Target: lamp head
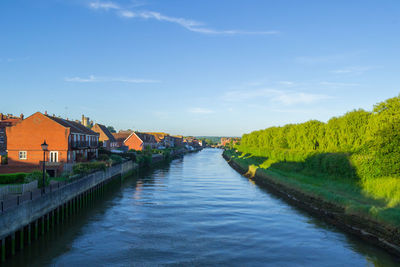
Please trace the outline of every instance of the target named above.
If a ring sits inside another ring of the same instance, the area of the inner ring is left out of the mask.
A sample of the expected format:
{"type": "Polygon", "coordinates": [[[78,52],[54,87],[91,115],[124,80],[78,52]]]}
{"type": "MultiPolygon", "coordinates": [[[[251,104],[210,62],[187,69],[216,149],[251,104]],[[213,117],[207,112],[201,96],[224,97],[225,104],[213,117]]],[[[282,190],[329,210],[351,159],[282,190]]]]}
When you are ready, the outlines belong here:
{"type": "Polygon", "coordinates": [[[48,149],[48,145],[44,139],[44,143],[40,145],[42,146],[41,147],[43,151],[47,151],[48,149]]]}

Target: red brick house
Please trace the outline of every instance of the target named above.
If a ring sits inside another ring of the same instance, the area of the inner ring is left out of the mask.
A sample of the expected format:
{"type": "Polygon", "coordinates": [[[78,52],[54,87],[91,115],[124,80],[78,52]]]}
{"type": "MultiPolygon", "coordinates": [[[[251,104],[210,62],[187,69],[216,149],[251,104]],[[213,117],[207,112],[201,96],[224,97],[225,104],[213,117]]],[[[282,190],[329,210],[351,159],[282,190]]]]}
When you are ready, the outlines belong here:
{"type": "Polygon", "coordinates": [[[117,142],[114,136],[108,129],[106,126],[99,124],[96,123],[91,129],[93,131],[98,133],[99,135],[99,142],[100,140],[103,144],[103,147],[108,150],[110,150],[116,148],[118,143],[117,142]]]}
{"type": "Polygon", "coordinates": [[[71,163],[89,160],[97,157],[98,153],[98,144],[99,134],[93,131],[77,122],[67,120],[57,117],[37,112],[14,126],[7,128],[8,165],[11,167],[18,167],[21,171],[39,168],[43,159],[43,152],[40,145],[45,141],[48,145],[48,150],[45,156],[47,170],[54,175],[61,171],[64,163],[71,163]]]}
{"type": "Polygon", "coordinates": [[[134,132],[132,131],[120,131],[117,133],[112,133],[112,134],[114,137],[116,143],[116,147],[119,148],[124,148],[125,146],[124,141],[134,132]]]}
{"type": "Polygon", "coordinates": [[[129,151],[131,149],[139,151],[141,151],[147,148],[147,147],[152,148],[157,148],[158,144],[155,138],[152,134],[136,132],[132,132],[126,139],[123,143],[128,147],[129,151]]]}

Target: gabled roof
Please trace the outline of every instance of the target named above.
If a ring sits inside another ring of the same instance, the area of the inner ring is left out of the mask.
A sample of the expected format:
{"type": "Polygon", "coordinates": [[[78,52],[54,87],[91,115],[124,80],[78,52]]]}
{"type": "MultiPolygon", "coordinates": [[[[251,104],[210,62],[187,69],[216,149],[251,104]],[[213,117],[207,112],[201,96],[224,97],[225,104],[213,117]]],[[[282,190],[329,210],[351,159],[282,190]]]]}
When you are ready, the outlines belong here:
{"type": "Polygon", "coordinates": [[[67,128],[70,128],[70,132],[73,133],[83,134],[92,135],[100,135],[79,123],[74,121],[71,121],[57,117],[51,116],[45,114],[43,115],[50,119],[67,128]]]}
{"type": "Polygon", "coordinates": [[[116,141],[113,134],[110,132],[106,126],[99,124],[97,124],[97,123],[93,126],[96,127],[96,124],[104,134],[109,138],[110,142],[114,142],[116,141]]]}
{"type": "Polygon", "coordinates": [[[112,134],[115,139],[115,141],[119,142],[123,142],[133,133],[130,131],[121,131],[117,133],[112,133],[112,134]]]}

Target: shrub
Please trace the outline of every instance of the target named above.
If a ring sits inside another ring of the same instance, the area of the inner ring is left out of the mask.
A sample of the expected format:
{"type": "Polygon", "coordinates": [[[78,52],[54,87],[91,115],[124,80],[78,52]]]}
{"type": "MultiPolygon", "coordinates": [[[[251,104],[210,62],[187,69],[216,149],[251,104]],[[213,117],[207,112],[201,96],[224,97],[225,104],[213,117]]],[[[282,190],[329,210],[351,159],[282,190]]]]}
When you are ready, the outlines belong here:
{"type": "Polygon", "coordinates": [[[110,159],[109,155],[105,154],[101,154],[100,156],[99,154],[98,160],[101,161],[108,161],[110,159]]]}
{"type": "Polygon", "coordinates": [[[117,164],[122,162],[122,160],[123,160],[121,156],[113,154],[113,155],[110,156],[111,161],[112,159],[113,164],[117,164]]]}
{"type": "MultiPolygon", "coordinates": [[[[43,184],[43,172],[39,171],[34,171],[26,175],[26,179],[25,177],[26,182],[31,182],[35,180],[39,181],[38,182],[38,187],[41,188],[43,184]]],[[[45,181],[46,187],[50,182],[50,177],[46,172],[45,181]]]]}
{"type": "Polygon", "coordinates": [[[84,163],[79,163],[73,166],[73,173],[76,174],[86,174],[94,171],[103,170],[103,172],[106,168],[106,164],[103,162],[88,162],[84,163]]]}
{"type": "Polygon", "coordinates": [[[26,175],[28,175],[25,173],[14,173],[10,174],[0,174],[0,184],[9,184],[24,183],[26,175]]]}

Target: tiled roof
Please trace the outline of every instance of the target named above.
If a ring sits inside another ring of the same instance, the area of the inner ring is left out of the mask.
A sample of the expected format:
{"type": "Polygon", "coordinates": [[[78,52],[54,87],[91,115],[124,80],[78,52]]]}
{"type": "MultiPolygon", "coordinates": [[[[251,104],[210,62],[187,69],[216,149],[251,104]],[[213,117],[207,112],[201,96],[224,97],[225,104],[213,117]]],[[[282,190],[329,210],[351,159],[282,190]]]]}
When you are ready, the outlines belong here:
{"type": "Polygon", "coordinates": [[[143,142],[150,143],[156,143],[157,141],[154,135],[147,133],[139,132],[135,132],[135,133],[143,142]]]}
{"type": "Polygon", "coordinates": [[[121,142],[125,141],[125,140],[133,133],[129,131],[125,131],[121,132],[121,131],[117,133],[112,133],[112,134],[116,141],[121,142]]]}
{"type": "Polygon", "coordinates": [[[97,135],[99,134],[95,132],[86,127],[79,123],[78,122],[66,120],[61,118],[47,115],[43,115],[54,121],[67,128],[70,128],[71,133],[75,133],[91,135],[97,135]]]}
{"type": "Polygon", "coordinates": [[[110,132],[106,126],[99,124],[95,124],[95,126],[97,125],[104,134],[109,138],[110,142],[114,142],[116,141],[113,134],[110,132]]]}

